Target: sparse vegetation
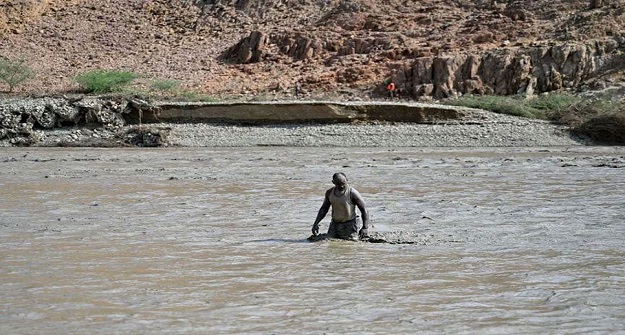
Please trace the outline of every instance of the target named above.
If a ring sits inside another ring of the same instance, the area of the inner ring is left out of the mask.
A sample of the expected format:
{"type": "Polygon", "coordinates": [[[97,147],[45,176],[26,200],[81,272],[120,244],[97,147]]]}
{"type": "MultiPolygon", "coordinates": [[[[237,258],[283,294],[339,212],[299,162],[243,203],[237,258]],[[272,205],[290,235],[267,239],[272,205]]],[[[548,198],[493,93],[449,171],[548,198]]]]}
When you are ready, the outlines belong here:
{"type": "Polygon", "coordinates": [[[546,112],[545,117],[551,119],[554,113],[560,112],[568,109],[572,106],[584,100],[580,97],[568,94],[555,93],[557,94],[544,94],[539,96],[532,99],[527,99],[523,101],[528,105],[533,108],[546,112]]]}
{"type": "Polygon", "coordinates": [[[24,59],[13,60],[0,57],[0,81],[6,83],[9,87],[9,92],[13,91],[15,87],[35,77],[35,71],[27,65],[24,59]]]}
{"type": "Polygon", "coordinates": [[[449,105],[462,106],[487,110],[498,113],[537,119],[553,120],[558,115],[562,114],[573,106],[580,103],[583,99],[575,95],[558,93],[556,94],[545,94],[534,98],[528,99],[522,96],[496,96],[492,95],[482,96],[464,96],[457,99],[445,101],[444,103],[449,105]]]}
{"type": "Polygon", "coordinates": [[[217,101],[216,99],[210,96],[192,91],[182,91],[179,93],[179,97],[183,98],[184,100],[196,102],[213,102],[217,101]]]}
{"type": "Polygon", "coordinates": [[[533,99],[525,99],[521,97],[491,96],[467,96],[443,102],[446,104],[487,110],[498,113],[531,118],[548,120],[569,126],[574,133],[587,136],[600,143],[617,144],[625,144],[625,101],[616,99],[611,96],[596,96],[592,98],[585,98],[569,94],[558,94],[544,94],[533,99]]]}
{"type": "Polygon", "coordinates": [[[150,86],[150,88],[154,91],[166,93],[171,92],[173,92],[179,88],[181,82],[177,80],[165,79],[163,80],[157,80],[153,82],[150,86]]]}
{"type": "Polygon", "coordinates": [[[625,144],[625,101],[621,100],[609,100],[592,98],[585,100],[554,116],[553,120],[566,124],[572,127],[573,132],[590,137],[597,142],[607,144],[625,144]]]}
{"type": "Polygon", "coordinates": [[[139,76],[133,72],[112,70],[95,70],[79,75],[73,79],[84,89],[86,93],[107,93],[120,91],[131,83],[131,82],[139,76]]]}

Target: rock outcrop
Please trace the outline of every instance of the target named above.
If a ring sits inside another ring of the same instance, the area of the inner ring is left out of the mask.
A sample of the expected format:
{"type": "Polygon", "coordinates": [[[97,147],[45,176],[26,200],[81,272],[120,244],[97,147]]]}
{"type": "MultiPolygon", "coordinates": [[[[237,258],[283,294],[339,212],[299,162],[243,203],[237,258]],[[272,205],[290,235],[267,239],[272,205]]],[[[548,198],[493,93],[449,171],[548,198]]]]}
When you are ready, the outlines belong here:
{"type": "Polygon", "coordinates": [[[114,133],[120,130],[130,122],[135,124],[143,114],[149,115],[154,112],[154,107],[139,99],[102,99],[94,97],[89,98],[47,98],[25,99],[12,99],[0,100],[0,140],[8,140],[11,145],[28,145],[35,144],[42,135],[42,130],[50,130],[55,128],[82,127],[101,130],[114,133]]]}
{"type": "MultiPolygon", "coordinates": [[[[439,56],[419,57],[395,64],[390,78],[400,89],[416,99],[423,99],[424,97],[447,98],[465,94],[489,94],[504,95],[523,94],[527,95],[564,89],[574,90],[579,88],[588,80],[609,72],[625,68],[625,34],[601,41],[594,41],[590,44],[574,43],[560,44],[549,46],[534,46],[519,48],[495,48],[482,53],[457,53],[439,56]]],[[[272,53],[277,51],[296,60],[303,60],[318,57],[324,53],[334,52],[340,56],[355,54],[367,54],[375,50],[389,49],[393,43],[387,39],[363,39],[347,40],[342,43],[325,43],[315,38],[292,34],[268,35],[259,31],[255,31],[225,52],[224,57],[240,64],[262,62],[272,57],[272,53]],[[270,45],[278,46],[276,50],[269,49],[270,45]]],[[[352,82],[358,79],[340,79],[336,78],[340,82],[352,82]]],[[[367,76],[363,73],[355,76],[367,76]]]]}
{"type": "Polygon", "coordinates": [[[515,49],[507,48],[489,50],[481,55],[471,54],[458,54],[446,56],[426,57],[418,58],[396,68],[392,78],[397,84],[416,98],[431,96],[437,98],[448,98],[463,94],[488,94],[505,95],[522,94],[529,95],[563,89],[574,90],[579,88],[589,80],[611,72],[625,68],[625,35],[609,40],[595,42],[591,44],[563,44],[551,46],[539,46],[515,49]]]}
{"type": "MultiPolygon", "coordinates": [[[[112,0],[7,0],[0,3],[0,24],[10,29],[1,29],[0,56],[13,59],[25,58],[37,73],[37,77],[17,88],[17,93],[52,94],[67,93],[76,90],[75,76],[94,69],[114,69],[129,70],[143,75],[140,89],[145,89],[153,81],[170,79],[179,81],[183,89],[220,98],[250,99],[269,94],[281,100],[292,96],[295,85],[300,82],[304,97],[381,98],[385,92],[379,86],[391,77],[407,92],[403,97],[443,97],[468,92],[516,92],[524,87],[538,91],[571,87],[607,69],[618,60],[620,49],[601,45],[613,43],[625,34],[625,0],[604,1],[574,0],[499,1],[441,0],[408,1],[338,0],[309,1],[291,0],[166,0],[140,1],[112,0]],[[566,49],[583,46],[585,50],[571,56],[566,49]],[[580,65],[584,70],[569,69],[580,65]],[[601,54],[600,48],[612,50],[601,54]]],[[[6,85],[0,82],[0,90],[6,90],[6,85]]]]}

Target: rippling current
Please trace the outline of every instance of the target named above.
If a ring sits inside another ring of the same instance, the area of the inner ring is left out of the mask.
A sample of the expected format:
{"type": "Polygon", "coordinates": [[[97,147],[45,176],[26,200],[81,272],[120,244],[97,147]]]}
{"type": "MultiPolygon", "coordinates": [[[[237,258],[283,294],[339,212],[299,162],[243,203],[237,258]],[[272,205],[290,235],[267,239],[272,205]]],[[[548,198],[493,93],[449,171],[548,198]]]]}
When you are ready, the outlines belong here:
{"type": "Polygon", "coordinates": [[[442,148],[305,148],[263,147],[259,148],[129,149],[0,149],[0,334],[438,334],[614,334],[625,330],[625,147],[448,149],[442,148]],[[343,171],[368,203],[374,232],[413,232],[426,236],[420,244],[378,244],[340,241],[306,242],[313,222],[334,171],[343,171]]]}

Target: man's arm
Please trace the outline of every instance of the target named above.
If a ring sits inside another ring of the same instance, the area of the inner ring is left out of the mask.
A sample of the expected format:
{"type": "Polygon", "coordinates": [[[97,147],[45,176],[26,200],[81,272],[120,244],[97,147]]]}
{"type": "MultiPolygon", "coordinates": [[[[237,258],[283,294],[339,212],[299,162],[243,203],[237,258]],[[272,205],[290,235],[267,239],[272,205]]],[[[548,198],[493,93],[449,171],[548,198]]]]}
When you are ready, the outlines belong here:
{"type": "Polygon", "coordinates": [[[329,200],[329,194],[330,190],[328,190],[325,195],[323,204],[322,205],[319,210],[315,221],[312,228],[312,234],[316,236],[319,232],[319,224],[327,214],[330,208],[331,204],[329,200]]]}
{"type": "Polygon", "coordinates": [[[359,192],[352,188],[352,202],[357,206],[361,213],[363,225],[359,233],[360,237],[363,238],[368,236],[369,218],[368,211],[366,207],[366,204],[363,199],[359,192]]]}

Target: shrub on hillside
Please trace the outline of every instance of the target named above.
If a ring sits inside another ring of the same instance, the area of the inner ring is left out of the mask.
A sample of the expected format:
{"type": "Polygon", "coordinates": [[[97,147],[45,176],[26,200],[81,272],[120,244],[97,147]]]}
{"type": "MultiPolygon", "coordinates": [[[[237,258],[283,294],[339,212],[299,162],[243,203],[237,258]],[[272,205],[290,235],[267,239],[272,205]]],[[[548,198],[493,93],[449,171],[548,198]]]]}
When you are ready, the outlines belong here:
{"type": "Polygon", "coordinates": [[[617,101],[601,99],[592,99],[575,105],[566,112],[569,120],[568,124],[572,126],[573,132],[588,136],[597,142],[608,144],[625,144],[625,101],[617,101]]]}
{"type": "Polygon", "coordinates": [[[119,91],[130,84],[135,79],[138,77],[135,73],[126,71],[106,70],[95,70],[79,75],[73,79],[88,93],[106,93],[119,91]]]}
{"type": "Polygon", "coordinates": [[[15,87],[35,77],[35,73],[26,63],[24,59],[12,60],[0,57],[0,81],[6,83],[9,87],[9,92],[12,92],[15,87]]]}
{"type": "Polygon", "coordinates": [[[598,143],[625,145],[625,114],[621,113],[622,114],[615,114],[599,115],[588,120],[573,129],[574,132],[588,136],[598,143]]]}

